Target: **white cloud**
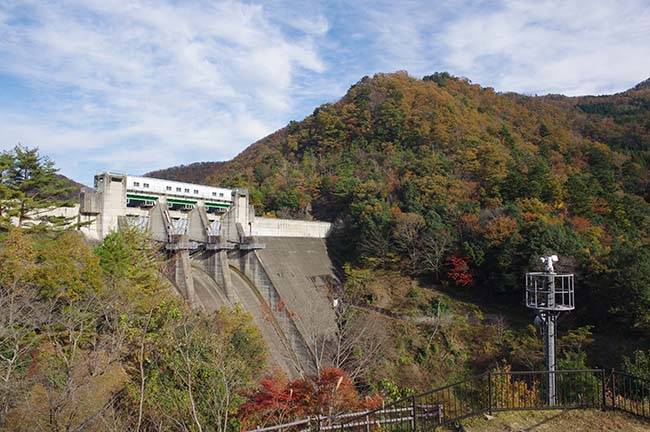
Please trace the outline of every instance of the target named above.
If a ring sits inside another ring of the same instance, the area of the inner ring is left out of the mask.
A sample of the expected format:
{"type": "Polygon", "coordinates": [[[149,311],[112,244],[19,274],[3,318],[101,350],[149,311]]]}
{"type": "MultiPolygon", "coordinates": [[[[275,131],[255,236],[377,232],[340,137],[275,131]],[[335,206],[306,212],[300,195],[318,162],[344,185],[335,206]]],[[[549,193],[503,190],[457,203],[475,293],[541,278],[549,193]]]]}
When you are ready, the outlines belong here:
{"type": "Polygon", "coordinates": [[[108,169],[136,172],[200,160],[223,160],[233,156],[258,138],[312,111],[319,103],[335,101],[363,75],[405,69],[417,76],[445,70],[502,91],[579,94],[621,91],[648,77],[650,69],[650,6],[646,0],[561,1],[557,0],[484,1],[360,0],[355,2],[278,0],[256,4],[243,0],[138,0],[126,2],[122,0],[0,0],[0,147],[18,143],[38,145],[63,168],[63,172],[87,183],[95,170],[108,169]]]}
{"type": "MultiPolygon", "coordinates": [[[[353,2],[344,2],[338,6],[345,17],[345,40],[337,48],[347,61],[346,65],[350,70],[359,71],[363,74],[370,74],[378,72],[391,72],[397,70],[407,70],[415,75],[428,71],[435,59],[435,49],[429,37],[439,26],[447,15],[450,5],[448,0],[437,1],[433,3],[419,0],[405,0],[397,2],[386,0],[360,0],[353,2]]],[[[356,79],[362,78],[356,75],[356,79]]]]}
{"type": "Polygon", "coordinates": [[[537,93],[560,92],[567,94],[590,94],[620,90],[645,78],[650,72],[650,5],[642,1],[577,1],[546,0],[542,1],[506,1],[492,10],[468,10],[459,18],[451,21],[439,35],[446,48],[446,64],[453,70],[484,84],[490,83],[499,89],[537,93]]]}
{"type": "Polygon", "coordinates": [[[317,35],[322,35],[326,33],[330,29],[329,24],[327,20],[324,16],[320,15],[312,18],[303,16],[296,16],[291,19],[287,24],[298,30],[308,34],[317,35]]]}
{"type": "MultiPolygon", "coordinates": [[[[352,7],[352,25],[348,28],[351,41],[360,42],[347,66],[363,73],[404,69],[417,76],[445,70],[453,74],[467,77],[480,84],[493,86],[499,90],[532,93],[558,92],[573,95],[621,91],[647,78],[650,73],[650,3],[646,0],[548,0],[456,1],[444,0],[433,2],[407,0],[398,2],[358,0],[352,7]]],[[[347,45],[341,51],[348,54],[347,45]]]]}
{"type": "MultiPolygon", "coordinates": [[[[318,73],[325,69],[312,38],[326,31],[327,21],[303,22],[297,27],[311,29],[289,38],[262,7],[235,1],[217,2],[138,2],[69,0],[53,3],[36,1],[0,2],[0,72],[27,81],[35,93],[46,95],[37,104],[20,111],[4,109],[4,119],[14,117],[16,121],[4,125],[10,133],[4,136],[3,146],[20,141],[27,145],[39,145],[43,151],[52,155],[65,172],[72,165],[63,151],[74,151],[77,159],[117,164],[130,171],[139,172],[173,163],[204,159],[215,160],[232,157],[247,144],[281,126],[292,107],[291,87],[296,74],[303,70],[318,73]]],[[[80,173],[73,167],[71,173],[79,178],[80,173]]]]}

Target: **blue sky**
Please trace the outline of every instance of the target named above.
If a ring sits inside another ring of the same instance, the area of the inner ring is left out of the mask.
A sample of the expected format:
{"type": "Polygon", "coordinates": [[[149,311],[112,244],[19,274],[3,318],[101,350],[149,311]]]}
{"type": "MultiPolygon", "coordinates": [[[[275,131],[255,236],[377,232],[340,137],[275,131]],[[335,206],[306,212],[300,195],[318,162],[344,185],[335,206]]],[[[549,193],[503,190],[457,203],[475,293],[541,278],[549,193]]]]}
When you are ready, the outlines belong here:
{"type": "Polygon", "coordinates": [[[0,0],[0,150],[19,144],[36,147],[55,160],[62,173],[89,185],[95,172],[105,170],[137,173],[194,161],[231,159],[249,144],[293,120],[300,120],[321,103],[335,101],[362,76],[405,69],[415,77],[445,70],[498,90],[530,93],[599,94],[624,90],[650,76],[650,1],[407,1],[201,1],[179,0],[137,1],[114,0],[22,1],[0,0]]]}

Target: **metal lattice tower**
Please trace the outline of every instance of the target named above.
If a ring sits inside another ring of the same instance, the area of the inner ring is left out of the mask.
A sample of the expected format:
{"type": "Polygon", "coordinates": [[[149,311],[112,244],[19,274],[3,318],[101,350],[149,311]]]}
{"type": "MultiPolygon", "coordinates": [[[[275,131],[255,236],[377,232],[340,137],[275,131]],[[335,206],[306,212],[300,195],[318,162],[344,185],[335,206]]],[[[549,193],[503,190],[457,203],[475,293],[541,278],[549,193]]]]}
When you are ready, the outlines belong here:
{"type": "Polygon", "coordinates": [[[544,272],[532,272],[526,273],[526,306],[535,310],[537,315],[535,321],[541,327],[544,340],[544,352],[546,365],[548,373],[548,380],[547,395],[548,403],[551,407],[556,404],[556,379],[555,375],[556,365],[555,343],[557,318],[561,312],[569,311],[574,309],[574,274],[556,274],[553,264],[559,258],[555,255],[540,258],[544,264],[544,272]]]}

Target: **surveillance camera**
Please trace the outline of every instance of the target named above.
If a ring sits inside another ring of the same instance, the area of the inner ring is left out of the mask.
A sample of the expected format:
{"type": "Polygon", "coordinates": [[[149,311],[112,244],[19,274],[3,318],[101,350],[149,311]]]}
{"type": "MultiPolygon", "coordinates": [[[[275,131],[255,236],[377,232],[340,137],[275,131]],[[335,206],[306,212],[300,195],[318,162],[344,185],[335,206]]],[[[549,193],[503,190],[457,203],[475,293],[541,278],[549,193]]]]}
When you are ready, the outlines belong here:
{"type": "Polygon", "coordinates": [[[549,256],[541,257],[542,262],[544,263],[545,271],[550,273],[554,273],[555,272],[554,268],[553,263],[558,261],[558,259],[557,255],[551,255],[553,256],[549,256]]]}

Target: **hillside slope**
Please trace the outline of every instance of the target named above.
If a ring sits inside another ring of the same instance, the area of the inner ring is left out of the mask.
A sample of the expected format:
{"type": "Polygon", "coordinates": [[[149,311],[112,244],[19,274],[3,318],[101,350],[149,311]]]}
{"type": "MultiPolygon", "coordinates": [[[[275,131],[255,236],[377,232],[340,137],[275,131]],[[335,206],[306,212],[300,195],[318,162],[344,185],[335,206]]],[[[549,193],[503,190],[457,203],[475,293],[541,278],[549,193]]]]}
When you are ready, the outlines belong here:
{"type": "Polygon", "coordinates": [[[163,179],[196,183],[202,183],[222,166],[224,162],[197,162],[186,165],[182,165],[154,171],[144,174],[144,176],[163,179]]]}
{"type": "Polygon", "coordinates": [[[591,410],[570,410],[568,411],[525,411],[513,413],[499,413],[490,420],[483,418],[470,419],[464,422],[465,429],[469,432],[479,431],[486,432],[535,431],[540,432],[566,431],[570,430],[574,432],[615,432],[619,431],[634,432],[647,431],[650,427],[650,422],[622,412],[591,410]]]}
{"type": "MultiPolygon", "coordinates": [[[[543,101],[547,107],[552,106],[560,108],[566,118],[566,126],[574,132],[584,137],[602,142],[616,149],[627,150],[628,154],[640,151],[647,164],[648,157],[647,153],[650,146],[650,78],[626,91],[611,95],[570,97],[558,95],[537,96],[533,97],[520,95],[513,93],[500,94],[503,98],[518,99],[524,104],[533,104],[537,101],[543,101]]],[[[267,147],[277,147],[278,143],[286,138],[286,127],[251,145],[232,161],[224,162],[200,162],[172,167],[151,172],[146,174],[153,177],[168,178],[178,180],[204,182],[211,177],[218,178],[225,177],[216,170],[230,167],[239,168],[255,161],[257,155],[267,147]]],[[[443,73],[430,76],[427,80],[442,83],[457,79],[443,73]]],[[[383,74],[384,77],[397,74],[383,74]]],[[[367,82],[367,77],[363,79],[367,82]]]]}
{"type": "MultiPolygon", "coordinates": [[[[340,101],[317,108],[312,115],[262,139],[203,179],[211,184],[249,187],[257,211],[272,215],[323,219],[334,222],[333,251],[352,273],[358,269],[394,271],[485,304],[490,299],[521,309],[521,274],[539,266],[539,255],[550,252],[560,254],[560,270],[576,273],[578,311],[562,324],[566,328],[591,325],[597,335],[610,332],[630,340],[629,348],[646,347],[650,333],[650,221],[648,156],[650,149],[650,90],[645,83],[617,95],[595,97],[531,96],[505,94],[441,73],[417,79],[402,73],[369,76],[356,83],[340,101]]],[[[359,304],[372,304],[379,299],[365,288],[348,294],[359,304]]],[[[595,355],[589,363],[617,362],[624,351],[605,343],[615,352],[613,357],[595,355]]],[[[499,361],[501,353],[494,354],[485,361],[499,361]]],[[[191,177],[178,171],[185,180],[191,177]]]]}
{"type": "MultiPolygon", "coordinates": [[[[573,120],[572,128],[586,138],[605,143],[613,149],[632,156],[634,160],[639,162],[647,167],[650,162],[650,78],[627,91],[613,95],[572,97],[550,97],[557,103],[563,105],[573,120]]],[[[648,199],[646,182],[646,198],[648,199]]]]}

